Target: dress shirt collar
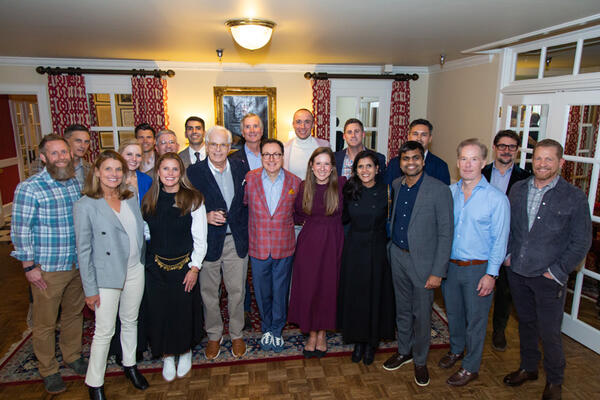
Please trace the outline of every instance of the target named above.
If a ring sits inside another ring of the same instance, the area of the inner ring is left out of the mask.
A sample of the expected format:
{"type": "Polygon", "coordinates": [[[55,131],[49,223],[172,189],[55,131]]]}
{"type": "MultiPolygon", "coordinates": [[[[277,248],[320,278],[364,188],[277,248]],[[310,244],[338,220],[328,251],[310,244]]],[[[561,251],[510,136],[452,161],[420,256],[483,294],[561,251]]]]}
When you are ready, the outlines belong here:
{"type": "Polygon", "coordinates": [[[190,146],[188,146],[189,153],[191,162],[193,165],[196,161],[196,157],[195,152],[201,153],[199,155],[200,160],[198,161],[202,161],[205,157],[206,159],[206,148],[204,142],[199,150],[195,150],[190,146]]]}
{"type": "Polygon", "coordinates": [[[529,188],[533,188],[538,190],[542,190],[546,188],[547,188],[547,190],[553,189],[557,184],[560,177],[559,175],[556,175],[550,183],[539,189],[537,187],[535,184],[535,177],[536,176],[532,175],[529,181],[529,188]]]}
{"type": "MultiPolygon", "coordinates": [[[[275,181],[274,184],[278,182],[279,181],[283,181],[284,177],[284,173],[283,168],[281,168],[275,181]]],[[[270,183],[271,181],[265,169],[263,168],[261,175],[261,177],[263,181],[268,180],[270,183]]]]}
{"type": "Polygon", "coordinates": [[[492,170],[494,170],[502,176],[504,177],[504,176],[512,174],[512,173],[514,166],[514,161],[511,165],[506,171],[503,175],[500,170],[497,168],[496,167],[496,162],[495,160],[492,164],[492,170]]]}
{"type": "Polygon", "coordinates": [[[213,174],[224,174],[228,172],[230,168],[230,165],[228,160],[226,160],[226,165],[222,173],[211,161],[209,157],[207,157],[209,168],[213,174]]]}

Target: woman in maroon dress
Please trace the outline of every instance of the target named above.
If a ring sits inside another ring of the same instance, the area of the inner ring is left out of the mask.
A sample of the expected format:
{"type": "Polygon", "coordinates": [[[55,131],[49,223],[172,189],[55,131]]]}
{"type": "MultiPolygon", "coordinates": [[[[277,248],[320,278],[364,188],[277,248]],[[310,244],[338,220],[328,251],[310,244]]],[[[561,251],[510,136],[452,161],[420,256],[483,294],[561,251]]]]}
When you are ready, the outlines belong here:
{"type": "Polygon", "coordinates": [[[343,206],[342,188],[345,182],[344,176],[338,179],[333,151],[327,147],[319,147],[313,153],[309,161],[306,180],[302,182],[295,204],[295,223],[304,225],[298,237],[293,268],[292,284],[288,320],[299,325],[301,332],[309,332],[309,338],[304,347],[304,355],[308,358],[325,356],[327,349],[326,330],[336,329],[336,310],[339,275],[344,236],[341,218],[343,206]]]}

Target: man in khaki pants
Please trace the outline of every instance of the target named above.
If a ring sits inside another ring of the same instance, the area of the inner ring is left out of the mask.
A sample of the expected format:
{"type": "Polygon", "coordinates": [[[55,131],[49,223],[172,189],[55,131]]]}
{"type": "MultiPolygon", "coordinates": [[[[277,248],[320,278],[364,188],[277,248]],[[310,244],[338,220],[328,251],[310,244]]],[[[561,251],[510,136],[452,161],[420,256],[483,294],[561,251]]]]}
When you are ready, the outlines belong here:
{"type": "Polygon", "coordinates": [[[43,138],[39,146],[41,159],[47,166],[39,173],[34,175],[17,186],[13,202],[13,212],[11,228],[11,238],[15,249],[10,255],[21,261],[26,278],[30,283],[33,296],[33,348],[38,361],[38,369],[47,392],[53,394],[64,392],[66,388],[59,372],[59,366],[55,356],[55,329],[60,307],[60,321],[61,331],[59,344],[65,364],[79,375],[85,375],[88,363],[81,357],[84,296],[78,271],[72,210],[74,202],[81,196],[81,183],[76,179],[70,147],[62,136],[51,134],[43,138]]]}

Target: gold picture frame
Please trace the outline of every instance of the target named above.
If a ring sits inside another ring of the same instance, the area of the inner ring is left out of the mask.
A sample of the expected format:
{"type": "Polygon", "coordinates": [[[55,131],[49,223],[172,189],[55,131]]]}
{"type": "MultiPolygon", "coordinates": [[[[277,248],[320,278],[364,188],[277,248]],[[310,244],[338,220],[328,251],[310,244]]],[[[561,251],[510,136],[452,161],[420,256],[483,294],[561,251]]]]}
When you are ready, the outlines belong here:
{"type": "Polygon", "coordinates": [[[260,116],[264,127],[263,132],[263,138],[276,138],[277,134],[276,119],[276,87],[240,87],[218,86],[214,87],[215,117],[216,124],[224,126],[232,132],[233,138],[233,148],[241,148],[242,137],[240,127],[241,118],[246,114],[250,112],[254,113],[260,116]]]}
{"type": "Polygon", "coordinates": [[[99,133],[100,145],[101,149],[113,149],[115,148],[114,137],[113,131],[100,131],[99,133]]]}

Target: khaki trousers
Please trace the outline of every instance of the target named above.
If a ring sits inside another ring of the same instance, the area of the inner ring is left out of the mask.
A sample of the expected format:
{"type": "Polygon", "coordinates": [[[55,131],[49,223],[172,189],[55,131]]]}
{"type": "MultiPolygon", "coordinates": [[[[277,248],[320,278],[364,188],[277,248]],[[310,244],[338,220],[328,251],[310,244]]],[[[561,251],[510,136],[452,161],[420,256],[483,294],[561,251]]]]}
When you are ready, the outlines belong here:
{"type": "Polygon", "coordinates": [[[74,268],[70,271],[48,272],[42,271],[42,276],[47,284],[47,289],[42,290],[31,284],[33,299],[33,348],[38,361],[38,369],[41,376],[45,377],[57,373],[59,368],[55,355],[55,332],[59,306],[61,310],[60,323],[61,328],[59,343],[63,358],[66,363],[72,363],[81,357],[83,321],[82,311],[85,301],[79,270],[74,268]]]}

